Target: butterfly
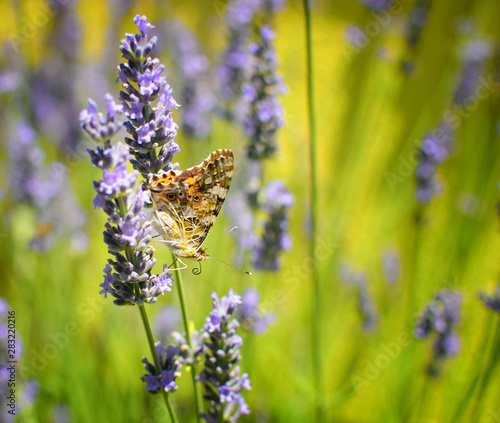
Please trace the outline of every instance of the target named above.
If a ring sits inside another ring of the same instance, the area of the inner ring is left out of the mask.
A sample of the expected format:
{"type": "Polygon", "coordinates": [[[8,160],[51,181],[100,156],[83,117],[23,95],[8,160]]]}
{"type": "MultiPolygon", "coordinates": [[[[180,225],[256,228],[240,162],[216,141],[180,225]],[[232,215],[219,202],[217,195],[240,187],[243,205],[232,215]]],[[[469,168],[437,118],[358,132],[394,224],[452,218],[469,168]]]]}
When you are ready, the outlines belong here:
{"type": "Polygon", "coordinates": [[[147,186],[150,192],[154,207],[153,226],[163,238],[163,242],[167,245],[169,249],[182,264],[181,258],[203,261],[211,257],[201,247],[209,233],[221,209],[232,181],[234,166],[234,159],[232,151],[227,149],[220,149],[215,151],[205,160],[200,164],[184,171],[178,170],[161,171],[149,176],[147,186]]]}

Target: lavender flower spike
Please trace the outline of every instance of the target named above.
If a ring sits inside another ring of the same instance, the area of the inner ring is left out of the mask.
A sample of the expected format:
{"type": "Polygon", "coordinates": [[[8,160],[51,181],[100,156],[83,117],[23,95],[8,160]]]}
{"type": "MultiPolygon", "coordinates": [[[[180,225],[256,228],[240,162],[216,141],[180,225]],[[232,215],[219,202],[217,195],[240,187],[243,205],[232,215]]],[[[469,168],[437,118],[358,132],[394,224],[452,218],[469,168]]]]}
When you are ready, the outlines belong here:
{"type": "Polygon", "coordinates": [[[270,218],[263,224],[264,228],[261,237],[258,241],[252,257],[252,262],[255,269],[262,270],[266,270],[276,272],[280,266],[280,255],[283,251],[287,251],[291,248],[292,244],[291,238],[288,232],[289,222],[289,210],[292,206],[294,202],[294,196],[286,188],[282,180],[277,180],[269,183],[263,190],[266,200],[264,205],[264,209],[270,218]]]}
{"type": "Polygon", "coordinates": [[[419,162],[417,166],[416,173],[417,186],[416,197],[417,201],[422,204],[428,204],[433,196],[441,192],[441,187],[436,178],[436,173],[438,165],[448,158],[454,137],[454,130],[448,125],[443,123],[440,127],[426,134],[418,151],[419,162]]]}
{"type": "Polygon", "coordinates": [[[442,289],[435,297],[435,301],[431,302],[424,310],[419,319],[415,331],[415,337],[421,339],[429,337],[432,332],[436,332],[433,351],[433,359],[427,370],[431,376],[435,376],[439,375],[441,362],[446,358],[458,353],[460,345],[459,339],[455,332],[455,328],[460,319],[459,307],[461,303],[461,297],[459,293],[442,289]]]}
{"type": "Polygon", "coordinates": [[[208,339],[205,343],[207,350],[204,368],[199,375],[199,381],[204,385],[205,391],[204,399],[209,403],[206,414],[200,415],[208,422],[236,422],[244,414],[251,413],[242,395],[243,390],[251,390],[250,381],[247,374],[240,375],[240,366],[235,366],[241,359],[239,349],[242,344],[242,338],[235,333],[240,323],[232,316],[241,302],[241,297],[234,294],[230,288],[228,296],[223,296],[220,301],[216,293],[212,293],[213,305],[213,310],[210,314],[202,331],[208,339]]]}
{"type": "Polygon", "coordinates": [[[155,344],[156,350],[160,361],[161,371],[159,375],[154,365],[149,362],[146,358],[143,358],[144,365],[149,374],[142,376],[141,380],[147,383],[146,389],[149,393],[154,394],[161,392],[163,390],[169,392],[173,392],[178,388],[175,382],[175,379],[180,376],[181,365],[177,358],[180,352],[178,347],[170,345],[166,348],[163,348],[162,342],[158,341],[155,344]]]}
{"type": "Polygon", "coordinates": [[[250,45],[250,50],[253,60],[249,82],[243,85],[242,90],[244,99],[249,103],[249,110],[243,123],[246,135],[250,137],[250,142],[247,148],[247,155],[250,159],[259,160],[272,156],[277,151],[276,138],[276,131],[284,125],[283,108],[279,101],[279,96],[285,93],[287,88],[277,70],[278,62],[274,46],[272,44],[275,34],[269,26],[264,25],[259,28],[260,41],[250,45]]]}
{"type": "Polygon", "coordinates": [[[160,169],[167,170],[173,168],[171,163],[174,153],[181,150],[174,140],[177,133],[178,125],[173,121],[172,110],[180,107],[172,96],[172,90],[167,82],[166,77],[162,75],[164,68],[158,58],[152,58],[151,55],[157,43],[157,37],[147,38],[147,29],[154,27],[147,22],[147,17],[137,15],[133,21],[139,26],[140,34],[126,34],[126,38],[122,40],[120,48],[125,61],[118,66],[119,76],[115,82],[121,81],[124,91],[120,91],[120,99],[123,104],[125,116],[129,119],[124,123],[127,133],[131,136],[125,138],[125,142],[130,146],[134,159],[131,164],[146,178],[149,173],[157,173],[160,169]]]}
{"type": "Polygon", "coordinates": [[[88,149],[93,165],[102,171],[102,179],[94,182],[94,188],[97,194],[93,202],[95,208],[102,208],[109,217],[105,227],[104,240],[113,259],[109,259],[104,271],[104,281],[101,285],[101,292],[106,298],[108,294],[115,298],[114,303],[118,305],[139,305],[156,302],[158,295],[171,290],[172,280],[166,266],[159,276],[150,273],[156,261],[152,256],[154,248],[148,245],[151,240],[151,223],[145,220],[145,215],[142,209],[144,205],[150,203],[149,193],[140,186],[135,191],[135,187],[138,177],[138,172],[128,173],[127,163],[130,158],[129,147],[122,143],[111,146],[110,137],[115,133],[103,130],[103,128],[111,128],[115,120],[115,114],[121,113],[122,107],[116,105],[113,99],[107,95],[108,112],[107,117],[97,111],[95,103],[91,102],[88,110],[82,112],[83,128],[97,141],[102,141],[95,151],[88,149]]]}

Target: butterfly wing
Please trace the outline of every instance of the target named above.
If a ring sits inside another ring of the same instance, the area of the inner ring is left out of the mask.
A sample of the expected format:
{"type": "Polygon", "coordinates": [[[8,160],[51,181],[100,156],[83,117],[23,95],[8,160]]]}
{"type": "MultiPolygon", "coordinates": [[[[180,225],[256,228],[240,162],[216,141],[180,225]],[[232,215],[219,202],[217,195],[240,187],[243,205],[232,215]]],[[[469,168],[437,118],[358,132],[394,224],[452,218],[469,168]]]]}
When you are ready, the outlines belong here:
{"type": "Polygon", "coordinates": [[[155,207],[156,222],[155,226],[169,245],[172,252],[178,256],[188,258],[199,257],[199,251],[219,213],[226,196],[232,180],[234,165],[233,153],[229,150],[217,150],[199,165],[183,171],[173,171],[160,173],[151,177],[148,184],[155,207]]]}
{"type": "Polygon", "coordinates": [[[227,195],[232,179],[234,168],[234,158],[231,151],[222,149],[214,152],[203,162],[199,165],[186,170],[176,178],[180,185],[186,186],[189,192],[189,203],[185,214],[185,218],[189,223],[186,227],[186,231],[188,235],[199,248],[201,247],[213,225],[221,209],[227,195]]]}

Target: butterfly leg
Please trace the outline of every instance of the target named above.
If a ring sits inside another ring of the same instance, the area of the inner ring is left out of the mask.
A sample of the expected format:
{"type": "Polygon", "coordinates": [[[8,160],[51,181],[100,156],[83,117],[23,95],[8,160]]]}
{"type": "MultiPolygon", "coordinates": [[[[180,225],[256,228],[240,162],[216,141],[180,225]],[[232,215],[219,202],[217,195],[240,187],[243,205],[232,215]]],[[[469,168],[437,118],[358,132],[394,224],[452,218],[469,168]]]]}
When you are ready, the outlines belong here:
{"type": "Polygon", "coordinates": [[[169,264],[168,269],[169,271],[182,270],[186,269],[188,267],[185,263],[181,261],[179,257],[175,256],[175,258],[174,262],[170,265],[169,264]],[[176,268],[177,269],[170,268],[177,262],[178,262],[184,267],[176,268]]]}

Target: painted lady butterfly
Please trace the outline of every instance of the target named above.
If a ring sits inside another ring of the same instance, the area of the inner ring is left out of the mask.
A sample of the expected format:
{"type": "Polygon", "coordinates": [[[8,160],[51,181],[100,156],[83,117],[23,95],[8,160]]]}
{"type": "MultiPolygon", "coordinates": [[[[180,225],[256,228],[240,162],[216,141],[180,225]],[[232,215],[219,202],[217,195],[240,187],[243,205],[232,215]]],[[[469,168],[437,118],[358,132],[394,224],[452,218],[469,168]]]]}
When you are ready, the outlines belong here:
{"type": "Polygon", "coordinates": [[[154,207],[153,226],[163,238],[170,251],[179,259],[184,258],[200,261],[210,258],[201,247],[220,211],[230,186],[233,174],[234,160],[232,151],[227,149],[220,149],[215,151],[199,165],[183,171],[178,170],[162,171],[149,177],[147,186],[150,192],[154,207]]]}

